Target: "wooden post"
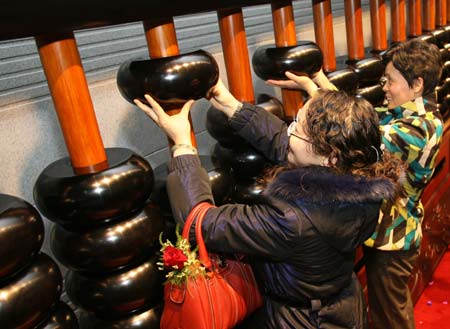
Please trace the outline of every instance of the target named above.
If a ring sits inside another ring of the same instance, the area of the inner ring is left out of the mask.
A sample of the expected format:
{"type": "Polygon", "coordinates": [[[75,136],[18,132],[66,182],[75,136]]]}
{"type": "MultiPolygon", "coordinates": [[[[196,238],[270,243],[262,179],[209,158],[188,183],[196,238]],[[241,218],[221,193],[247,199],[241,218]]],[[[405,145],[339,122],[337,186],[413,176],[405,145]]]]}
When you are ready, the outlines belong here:
{"type": "Polygon", "coordinates": [[[355,61],[359,60],[364,59],[364,41],[363,36],[362,17],[361,0],[344,0],[345,8],[345,13],[346,29],[347,41],[348,57],[349,61],[355,61]]]}
{"type": "MultiPolygon", "coordinates": [[[[271,5],[275,38],[275,43],[277,47],[291,46],[295,46],[297,43],[296,31],[293,11],[292,2],[290,0],[286,1],[282,1],[271,5]]],[[[294,119],[299,108],[301,108],[303,104],[302,98],[300,92],[281,88],[284,110],[284,114],[286,118],[294,119]]]]}
{"type": "Polygon", "coordinates": [[[421,35],[422,33],[422,0],[409,0],[408,3],[408,23],[409,21],[408,35],[411,37],[416,37],[421,35]]]}
{"type": "Polygon", "coordinates": [[[436,28],[436,0],[424,0],[423,13],[423,31],[431,32],[432,31],[436,28]]]}
{"type": "Polygon", "coordinates": [[[327,0],[323,1],[319,0],[312,0],[313,9],[313,13],[314,27],[316,42],[321,49],[324,57],[323,70],[326,72],[332,72],[336,70],[336,63],[335,50],[333,26],[333,22],[331,5],[331,1],[327,0]]]}
{"type": "Polygon", "coordinates": [[[383,51],[387,49],[387,41],[386,18],[386,9],[385,0],[370,0],[371,27],[372,39],[372,47],[373,51],[378,53],[383,51]]]}
{"type": "Polygon", "coordinates": [[[448,3],[447,5],[447,0],[437,0],[436,5],[436,24],[438,27],[442,27],[447,25],[447,21],[448,17],[447,18],[447,13],[448,7],[447,9],[448,3]]]}
{"type": "MultiPolygon", "coordinates": [[[[159,58],[180,55],[173,18],[163,18],[161,19],[156,19],[149,21],[144,21],[143,23],[149,54],[151,58],[159,58]]],[[[191,141],[194,146],[197,146],[196,138],[191,117],[189,114],[189,119],[191,126],[191,141]]],[[[165,110],[169,115],[173,115],[179,113],[181,109],[165,110]]],[[[173,141],[169,139],[169,147],[173,145],[173,141]]]]}
{"type": "Polygon", "coordinates": [[[450,0],[446,0],[446,6],[447,20],[447,24],[449,24],[450,22],[450,0]]]}
{"type": "Polygon", "coordinates": [[[103,170],[108,167],[107,158],[100,133],[86,79],[74,36],[72,32],[60,34],[36,37],[36,41],[39,53],[50,91],[68,151],[72,166],[77,174],[91,173],[103,170]]]}
{"type": "Polygon", "coordinates": [[[391,39],[393,43],[402,42],[406,40],[406,27],[405,0],[391,0],[391,23],[392,37],[391,39]]]}
{"type": "Polygon", "coordinates": [[[218,11],[219,26],[220,30],[222,46],[227,74],[229,90],[237,99],[243,102],[255,103],[255,99],[250,65],[248,49],[243,19],[242,9],[237,8],[218,11]]]}

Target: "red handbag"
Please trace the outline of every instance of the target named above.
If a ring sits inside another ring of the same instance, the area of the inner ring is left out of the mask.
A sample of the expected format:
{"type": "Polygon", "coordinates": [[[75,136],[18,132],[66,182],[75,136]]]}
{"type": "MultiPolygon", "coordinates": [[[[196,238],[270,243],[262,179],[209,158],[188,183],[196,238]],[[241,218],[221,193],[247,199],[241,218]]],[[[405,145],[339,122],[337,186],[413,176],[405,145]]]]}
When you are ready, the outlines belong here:
{"type": "Polygon", "coordinates": [[[180,285],[173,284],[169,282],[164,286],[164,305],[160,325],[160,329],[227,329],[232,328],[240,322],[247,316],[261,306],[263,302],[251,267],[236,255],[232,258],[228,255],[208,254],[203,238],[201,229],[204,216],[213,205],[207,202],[202,202],[193,208],[186,221],[182,234],[183,238],[188,239],[191,225],[196,218],[196,239],[199,250],[199,258],[206,268],[207,274],[188,278],[186,282],[180,285]]]}

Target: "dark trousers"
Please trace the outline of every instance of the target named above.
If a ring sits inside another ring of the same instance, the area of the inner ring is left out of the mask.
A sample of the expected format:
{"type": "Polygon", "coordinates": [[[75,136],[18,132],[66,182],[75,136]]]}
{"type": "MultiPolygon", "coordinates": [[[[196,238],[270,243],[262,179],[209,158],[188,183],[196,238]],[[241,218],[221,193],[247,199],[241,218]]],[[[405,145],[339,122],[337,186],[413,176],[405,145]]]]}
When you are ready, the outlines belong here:
{"type": "Polygon", "coordinates": [[[418,257],[418,250],[398,251],[384,251],[372,248],[364,247],[364,255],[366,267],[368,291],[369,303],[369,316],[373,325],[372,329],[411,329],[415,328],[414,315],[414,307],[408,286],[408,282],[414,265],[418,257]]]}

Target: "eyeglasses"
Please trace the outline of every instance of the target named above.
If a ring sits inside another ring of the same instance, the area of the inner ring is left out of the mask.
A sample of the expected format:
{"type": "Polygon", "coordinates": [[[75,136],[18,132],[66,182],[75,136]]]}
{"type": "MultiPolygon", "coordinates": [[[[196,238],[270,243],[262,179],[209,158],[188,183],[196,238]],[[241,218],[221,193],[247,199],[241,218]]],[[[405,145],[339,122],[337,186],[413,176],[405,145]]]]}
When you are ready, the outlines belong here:
{"type": "Polygon", "coordinates": [[[312,142],[305,138],[299,136],[294,133],[297,124],[297,120],[295,118],[295,120],[291,122],[287,129],[287,133],[288,137],[293,136],[305,142],[312,144],[312,142]]]}

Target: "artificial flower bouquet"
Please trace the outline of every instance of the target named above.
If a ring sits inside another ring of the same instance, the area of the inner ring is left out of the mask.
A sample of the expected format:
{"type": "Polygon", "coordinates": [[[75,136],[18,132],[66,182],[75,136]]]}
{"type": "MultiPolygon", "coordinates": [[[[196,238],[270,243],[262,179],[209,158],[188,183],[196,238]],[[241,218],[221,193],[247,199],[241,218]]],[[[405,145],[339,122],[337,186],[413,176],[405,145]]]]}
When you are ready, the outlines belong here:
{"type": "Polygon", "coordinates": [[[170,241],[162,242],[162,233],[160,234],[161,254],[160,262],[157,263],[159,270],[167,271],[165,284],[170,283],[179,286],[185,283],[187,279],[206,275],[206,269],[198,258],[198,248],[191,250],[190,242],[179,233],[179,225],[176,226],[176,241],[175,245],[170,241]]]}

